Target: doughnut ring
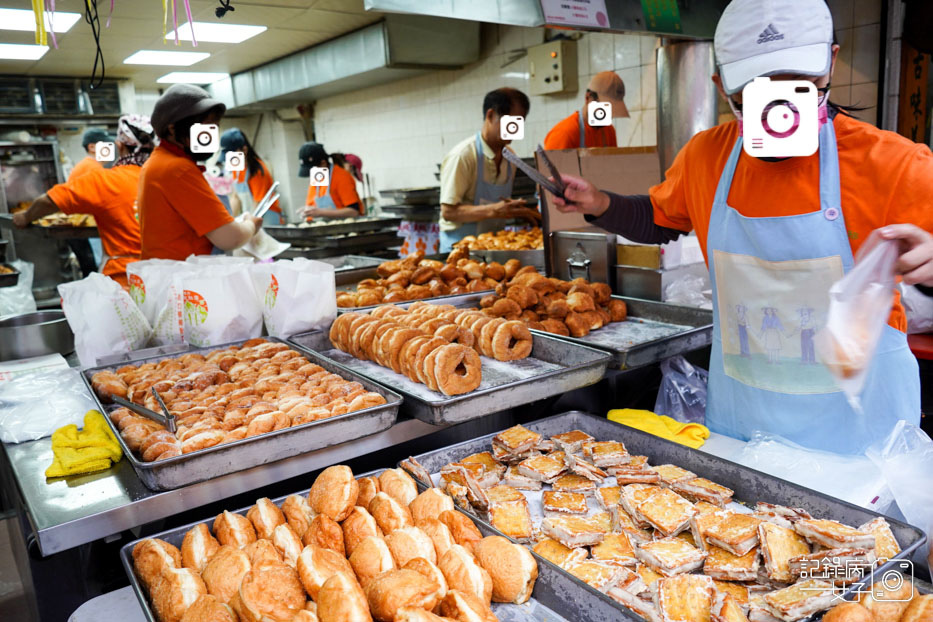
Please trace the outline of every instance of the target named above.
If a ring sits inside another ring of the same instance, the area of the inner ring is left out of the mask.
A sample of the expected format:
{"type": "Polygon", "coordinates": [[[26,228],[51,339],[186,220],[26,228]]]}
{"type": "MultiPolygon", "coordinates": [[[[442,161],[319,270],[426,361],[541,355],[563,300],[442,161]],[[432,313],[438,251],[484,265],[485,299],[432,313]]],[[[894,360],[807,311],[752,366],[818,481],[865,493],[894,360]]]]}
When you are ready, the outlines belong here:
{"type": "Polygon", "coordinates": [[[480,353],[486,356],[494,357],[492,342],[496,330],[506,321],[502,320],[496,319],[485,324],[480,331],[480,353]]]}
{"type": "Polygon", "coordinates": [[[506,321],[496,329],[492,341],[492,352],[496,360],[503,361],[519,360],[525,358],[531,353],[533,342],[531,334],[523,321],[506,321]]]}
{"type": "Polygon", "coordinates": [[[430,339],[426,336],[418,336],[408,341],[403,345],[399,355],[399,366],[402,374],[413,380],[411,373],[411,362],[418,348],[430,339]]]}
{"type": "Polygon", "coordinates": [[[435,362],[439,353],[442,348],[437,348],[433,350],[424,358],[421,370],[424,380],[424,384],[434,391],[439,391],[439,389],[435,373],[435,362]]]}
{"type": "Polygon", "coordinates": [[[349,403],[348,408],[350,412],[381,405],[386,403],[385,398],[380,394],[373,392],[366,392],[357,396],[349,403]]]}
{"type": "Polygon", "coordinates": [[[409,328],[404,328],[393,333],[386,333],[392,335],[387,343],[389,347],[383,351],[389,353],[388,363],[388,367],[397,373],[400,373],[399,358],[401,347],[409,340],[422,335],[420,330],[409,328]]]}
{"type": "Polygon", "coordinates": [[[475,341],[474,334],[470,330],[460,327],[455,324],[447,324],[438,328],[434,333],[437,336],[445,339],[451,343],[457,343],[468,347],[472,347],[475,341]]]}
{"type": "Polygon", "coordinates": [[[434,361],[434,378],[440,391],[446,395],[458,395],[470,392],[479,387],[482,379],[480,358],[471,348],[456,344],[451,344],[437,349],[434,361]]]}
{"type": "Polygon", "coordinates": [[[424,373],[424,362],[427,356],[433,351],[445,345],[449,345],[448,341],[439,337],[431,337],[428,341],[422,344],[416,352],[411,365],[411,369],[414,370],[417,380],[424,384],[427,384],[424,373]]]}

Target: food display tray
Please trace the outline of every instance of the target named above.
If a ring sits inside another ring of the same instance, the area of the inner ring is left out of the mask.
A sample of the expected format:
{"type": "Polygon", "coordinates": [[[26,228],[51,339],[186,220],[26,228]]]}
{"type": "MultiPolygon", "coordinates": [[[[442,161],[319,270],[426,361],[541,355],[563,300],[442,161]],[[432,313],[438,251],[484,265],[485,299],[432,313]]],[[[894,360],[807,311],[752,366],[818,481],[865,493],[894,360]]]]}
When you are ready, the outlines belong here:
{"type": "MultiPolygon", "coordinates": [[[[99,237],[98,227],[76,227],[67,225],[49,226],[30,224],[24,231],[38,234],[51,239],[67,240],[68,239],[86,239],[99,237]]],[[[0,228],[12,230],[16,228],[13,224],[11,214],[0,214],[0,228]]]]}
{"type": "Polygon", "coordinates": [[[379,193],[381,197],[401,205],[439,205],[440,201],[440,186],[430,187],[381,190],[379,193]]]}
{"type": "MultiPolygon", "coordinates": [[[[20,273],[11,265],[4,263],[0,263],[0,265],[13,271],[12,272],[6,273],[0,273],[0,288],[15,286],[18,282],[20,273]]],[[[2,250],[3,246],[0,246],[0,250],[2,250]]]]}
{"type": "Polygon", "coordinates": [[[400,224],[401,219],[397,217],[363,217],[350,222],[316,224],[307,227],[271,226],[265,226],[264,230],[275,238],[283,240],[313,240],[321,237],[348,234],[352,232],[361,233],[396,227],[400,224]]]}
{"type": "MultiPolygon", "coordinates": [[[[530,600],[522,605],[492,603],[492,610],[501,622],[603,622],[617,613],[615,608],[600,602],[580,603],[575,600],[579,592],[570,580],[569,576],[552,566],[544,566],[539,562],[538,568],[539,574],[530,600]]],[[[134,568],[132,552],[139,539],[121,546],[120,557],[126,574],[148,622],[158,622],[148,597],[134,568]]],[[[212,528],[214,517],[149,536],[161,539],[179,548],[187,532],[199,524],[212,528]]],[[[498,534],[493,529],[479,520],[477,526],[484,537],[498,534]]],[[[357,478],[380,475],[382,469],[357,475],[357,478]]],[[[234,512],[244,516],[250,507],[245,507],[234,512]]],[[[309,488],[293,493],[307,497],[309,488]]],[[[273,500],[280,507],[287,495],[273,500]]]]}
{"type": "Polygon", "coordinates": [[[440,214],[440,208],[436,205],[393,205],[389,206],[380,206],[381,211],[392,214],[404,220],[415,221],[437,221],[440,214]]]}
{"type": "Polygon", "coordinates": [[[321,238],[321,243],[325,248],[336,249],[345,249],[352,248],[357,249],[374,247],[379,248],[391,246],[394,242],[400,244],[401,242],[397,234],[397,230],[393,229],[363,233],[356,235],[338,235],[321,238]]]}
{"type": "MultiPolygon", "coordinates": [[[[860,525],[881,515],[849,503],[713,455],[678,444],[588,413],[570,411],[525,424],[525,427],[546,437],[573,430],[581,430],[598,440],[617,440],[622,442],[630,454],[647,456],[650,464],[674,464],[734,490],[734,500],[753,507],[758,501],[802,508],[819,518],[827,518],[851,525],[860,525]]],[[[445,465],[479,452],[490,451],[493,437],[498,433],[493,433],[416,456],[416,460],[433,476],[445,465]]],[[[641,622],[641,618],[607,596],[533,552],[540,567],[555,571],[546,577],[559,575],[573,584],[575,591],[588,593],[592,598],[578,600],[582,615],[597,602],[614,609],[612,617],[623,616],[641,622]]],[[[875,570],[875,576],[883,576],[887,570],[896,566],[898,559],[909,559],[913,552],[925,542],[926,537],[920,529],[885,516],[902,549],[900,554],[875,570]]],[[[469,509],[459,508],[484,527],[504,536],[469,509]]],[[[601,619],[611,619],[608,614],[601,619]]],[[[419,489],[425,485],[419,481],[419,489]]]]}
{"type": "Polygon", "coordinates": [[[523,265],[532,265],[540,272],[545,272],[545,259],[543,248],[534,250],[475,250],[471,249],[469,253],[471,257],[481,261],[490,262],[497,262],[504,265],[509,259],[518,259],[523,265]]]}
{"type": "Polygon", "coordinates": [[[559,340],[544,334],[533,334],[533,348],[530,357],[517,361],[503,362],[482,356],[482,382],[479,388],[469,393],[457,396],[446,396],[389,369],[370,361],[363,361],[335,348],[330,342],[327,331],[315,331],[293,336],[289,340],[297,346],[318,352],[348,370],[394,389],[406,397],[401,408],[403,413],[434,425],[459,423],[532,402],[596,383],[604,376],[610,358],[607,353],[559,340]]]}
{"type": "MultiPolygon", "coordinates": [[[[366,378],[315,353],[299,348],[294,348],[312,362],[349,380],[360,382],[366,390],[381,394],[387,400],[385,404],[248,438],[154,462],[143,462],[128,448],[109,417],[105,417],[118,439],[124,454],[145,486],[153,490],[170,490],[223,475],[364,437],[388,429],[396,422],[399,406],[402,400],[400,395],[366,378]]],[[[84,369],[81,376],[103,413],[115,408],[115,404],[106,409],[91,386],[91,377],[98,371],[116,369],[118,365],[84,369]]],[[[179,356],[175,353],[133,360],[135,364],[158,361],[179,356]]],[[[187,353],[208,352],[244,342],[243,341],[206,348],[190,348],[187,353]]],[[[270,341],[284,342],[270,337],[270,341]]]]}

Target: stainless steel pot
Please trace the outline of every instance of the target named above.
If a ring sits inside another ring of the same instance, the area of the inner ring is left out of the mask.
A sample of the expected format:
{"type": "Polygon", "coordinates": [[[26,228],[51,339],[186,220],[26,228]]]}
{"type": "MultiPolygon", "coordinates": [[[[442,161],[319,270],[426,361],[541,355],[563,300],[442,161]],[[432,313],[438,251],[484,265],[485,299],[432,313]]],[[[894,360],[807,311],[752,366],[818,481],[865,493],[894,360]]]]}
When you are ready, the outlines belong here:
{"type": "Polygon", "coordinates": [[[74,336],[62,311],[39,311],[0,319],[0,361],[13,360],[55,353],[66,355],[74,351],[74,336]]]}

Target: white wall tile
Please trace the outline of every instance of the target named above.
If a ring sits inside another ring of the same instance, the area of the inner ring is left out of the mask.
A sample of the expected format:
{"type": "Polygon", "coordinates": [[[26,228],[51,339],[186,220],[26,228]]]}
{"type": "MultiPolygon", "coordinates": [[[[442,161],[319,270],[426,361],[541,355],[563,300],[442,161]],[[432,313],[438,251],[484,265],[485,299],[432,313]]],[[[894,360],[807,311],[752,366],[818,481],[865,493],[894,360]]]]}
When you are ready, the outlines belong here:
{"type": "Polygon", "coordinates": [[[617,70],[616,72],[624,82],[626,91],[625,98],[626,107],[630,110],[642,110],[644,107],[642,97],[642,67],[633,67],[635,68],[617,70]]]}
{"type": "Polygon", "coordinates": [[[854,0],[853,26],[857,26],[880,23],[881,19],[881,0],[854,0]]]}
{"type": "Polygon", "coordinates": [[[657,69],[655,64],[641,66],[641,97],[642,107],[646,109],[657,108],[657,69]]]}
{"type": "Polygon", "coordinates": [[[613,36],[614,42],[614,61],[612,67],[608,67],[604,70],[613,69],[621,69],[635,67],[641,65],[640,54],[640,37],[637,35],[617,34],[613,36]]]}
{"type": "Polygon", "coordinates": [[[656,60],[655,55],[655,50],[658,45],[658,38],[650,35],[640,35],[640,54],[641,60],[640,64],[654,64],[656,60]]]}
{"type": "Polygon", "coordinates": [[[878,78],[880,49],[880,24],[867,25],[853,28],[853,45],[852,78],[851,83],[856,84],[876,82],[878,78]]]}
{"type": "Polygon", "coordinates": [[[833,20],[834,30],[838,30],[850,28],[853,24],[854,4],[856,0],[828,0],[828,4],[830,8],[833,20]]]}
{"type": "Polygon", "coordinates": [[[578,76],[583,76],[589,74],[589,37],[585,34],[576,42],[577,50],[577,70],[578,76]]]}
{"type": "Polygon", "coordinates": [[[590,38],[589,45],[589,54],[590,58],[589,69],[587,73],[592,74],[611,69],[615,58],[613,35],[608,33],[590,33],[586,36],[590,38]]]}

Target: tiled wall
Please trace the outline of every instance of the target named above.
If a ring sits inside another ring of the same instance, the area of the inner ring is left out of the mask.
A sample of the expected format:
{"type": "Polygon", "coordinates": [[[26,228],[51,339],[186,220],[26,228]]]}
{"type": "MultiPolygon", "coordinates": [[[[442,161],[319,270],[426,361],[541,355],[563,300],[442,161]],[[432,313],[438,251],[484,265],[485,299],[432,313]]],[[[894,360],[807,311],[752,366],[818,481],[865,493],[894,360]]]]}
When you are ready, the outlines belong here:
{"type": "Polygon", "coordinates": [[[881,24],[881,0],[827,0],[832,12],[837,41],[841,47],[837,60],[832,83],[831,100],[840,104],[859,106],[869,108],[853,114],[864,121],[875,124],[877,119],[878,80],[882,41],[881,24]]]}

